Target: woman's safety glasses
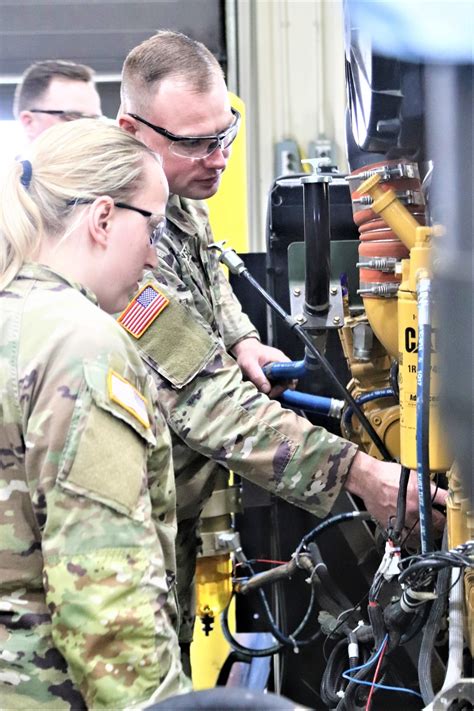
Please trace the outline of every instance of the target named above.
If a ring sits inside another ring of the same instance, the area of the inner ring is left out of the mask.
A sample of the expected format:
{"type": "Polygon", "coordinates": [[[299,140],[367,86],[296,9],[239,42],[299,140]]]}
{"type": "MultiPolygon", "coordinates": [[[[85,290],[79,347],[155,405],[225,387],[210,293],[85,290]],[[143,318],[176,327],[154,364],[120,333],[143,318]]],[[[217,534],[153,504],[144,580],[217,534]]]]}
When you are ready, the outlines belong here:
{"type": "MultiPolygon", "coordinates": [[[[156,248],[159,242],[165,233],[166,227],[166,220],[165,216],[156,214],[138,207],[133,206],[123,202],[114,201],[115,207],[122,209],[130,210],[138,213],[149,220],[150,228],[150,245],[156,248]]],[[[95,200],[87,198],[77,198],[68,201],[67,205],[72,207],[79,205],[92,204],[95,200]]]]}

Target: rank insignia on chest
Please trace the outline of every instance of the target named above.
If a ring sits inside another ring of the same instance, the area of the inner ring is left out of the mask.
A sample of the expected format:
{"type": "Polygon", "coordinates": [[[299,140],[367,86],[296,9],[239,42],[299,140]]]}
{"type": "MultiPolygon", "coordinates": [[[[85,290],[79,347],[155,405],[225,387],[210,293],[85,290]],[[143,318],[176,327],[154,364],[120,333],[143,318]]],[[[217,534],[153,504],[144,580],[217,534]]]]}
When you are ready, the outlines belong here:
{"type": "Polygon", "coordinates": [[[118,322],[124,329],[137,339],[142,336],[157,317],[169,304],[169,299],[156,288],[153,283],[148,283],[138,292],[119,317],[118,322]]]}
{"type": "Polygon", "coordinates": [[[191,251],[188,245],[186,244],[185,244],[180,252],[180,259],[189,263],[193,261],[193,259],[191,251]]]}

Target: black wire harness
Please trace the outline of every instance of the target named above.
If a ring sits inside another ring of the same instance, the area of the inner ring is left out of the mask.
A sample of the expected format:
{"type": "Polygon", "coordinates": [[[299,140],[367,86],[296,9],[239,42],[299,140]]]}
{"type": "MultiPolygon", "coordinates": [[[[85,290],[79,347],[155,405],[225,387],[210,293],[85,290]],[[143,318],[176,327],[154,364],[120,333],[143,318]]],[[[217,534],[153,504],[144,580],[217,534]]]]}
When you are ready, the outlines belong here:
{"type": "Polygon", "coordinates": [[[296,651],[301,647],[311,645],[323,635],[320,629],[305,639],[300,636],[311,618],[316,602],[336,618],[342,614],[349,613],[340,624],[341,630],[346,635],[352,634],[349,620],[352,609],[350,602],[331,579],[328,571],[314,542],[321,532],[344,522],[358,520],[362,521],[373,520],[368,512],[353,511],[336,515],[321,522],[300,541],[292,558],[289,562],[267,571],[256,573],[251,563],[240,548],[238,556],[239,565],[247,568],[252,576],[248,579],[235,581],[235,592],[246,594],[254,590],[258,593],[263,610],[271,631],[278,643],[264,649],[254,649],[242,646],[230,631],[228,619],[229,604],[222,614],[221,619],[223,633],[227,641],[234,650],[250,658],[274,654],[287,647],[296,651]],[[282,631],[275,622],[263,585],[290,578],[301,570],[308,575],[307,581],[311,586],[310,600],[306,611],[300,623],[294,631],[289,634],[282,631]]]}
{"type": "Polygon", "coordinates": [[[399,577],[400,584],[408,586],[413,590],[423,590],[433,585],[439,571],[445,568],[460,568],[460,575],[464,569],[474,567],[474,541],[469,541],[457,547],[447,551],[436,551],[423,554],[409,556],[401,561],[399,565],[401,571],[399,577]]]}

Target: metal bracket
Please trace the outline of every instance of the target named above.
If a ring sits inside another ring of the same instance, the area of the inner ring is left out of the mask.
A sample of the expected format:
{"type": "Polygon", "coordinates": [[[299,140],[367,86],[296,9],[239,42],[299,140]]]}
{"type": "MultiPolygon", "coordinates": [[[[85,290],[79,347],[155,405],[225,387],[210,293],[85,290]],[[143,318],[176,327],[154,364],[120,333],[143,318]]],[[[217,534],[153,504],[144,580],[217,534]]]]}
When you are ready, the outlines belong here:
{"type": "Polygon", "coordinates": [[[227,553],[235,553],[237,548],[240,548],[240,540],[238,532],[237,532],[232,529],[226,531],[208,532],[200,533],[201,543],[201,550],[198,557],[206,557],[224,554],[227,553]]]}
{"type": "Polygon", "coordinates": [[[356,174],[347,176],[347,180],[360,180],[362,181],[374,175],[380,175],[383,182],[395,178],[406,178],[419,179],[419,173],[418,166],[413,163],[405,164],[401,163],[395,166],[386,165],[356,174]]]}
{"type": "Polygon", "coordinates": [[[450,709],[457,700],[466,700],[473,704],[474,704],[474,678],[465,678],[455,682],[452,686],[445,690],[440,691],[429,705],[425,707],[424,711],[440,711],[450,709]]]}
{"type": "Polygon", "coordinates": [[[212,495],[205,505],[202,511],[201,516],[202,519],[210,518],[227,514],[240,512],[242,510],[241,495],[241,486],[230,486],[226,488],[214,491],[212,495]]]}
{"type": "Polygon", "coordinates": [[[327,312],[321,313],[321,315],[308,313],[304,308],[305,304],[305,286],[304,282],[298,283],[293,282],[290,294],[291,315],[308,330],[328,330],[342,327],[344,324],[344,310],[343,305],[342,290],[340,282],[336,280],[330,280],[329,307],[327,312]]]}
{"type": "MultiPolygon", "coordinates": [[[[395,191],[396,196],[401,203],[411,205],[425,205],[424,195],[420,191],[406,190],[404,191],[395,191]]],[[[352,203],[355,204],[365,206],[371,206],[374,201],[372,197],[368,195],[363,195],[356,198],[352,198],[352,203]]]]}

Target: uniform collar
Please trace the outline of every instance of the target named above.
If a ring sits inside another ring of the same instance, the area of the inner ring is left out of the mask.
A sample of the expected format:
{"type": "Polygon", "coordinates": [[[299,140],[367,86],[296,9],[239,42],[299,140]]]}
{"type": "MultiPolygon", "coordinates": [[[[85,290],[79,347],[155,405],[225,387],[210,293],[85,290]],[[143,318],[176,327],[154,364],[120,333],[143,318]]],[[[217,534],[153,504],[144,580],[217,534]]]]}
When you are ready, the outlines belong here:
{"type": "Polygon", "coordinates": [[[43,282],[55,282],[74,289],[78,291],[97,306],[99,304],[95,295],[90,289],[79,283],[71,280],[67,277],[55,271],[48,266],[33,262],[27,262],[21,267],[17,278],[32,279],[43,282]]]}
{"type": "Polygon", "coordinates": [[[187,235],[192,236],[199,232],[202,228],[203,221],[207,221],[208,216],[207,207],[203,201],[194,200],[171,194],[169,197],[166,210],[166,218],[187,235]]]}

